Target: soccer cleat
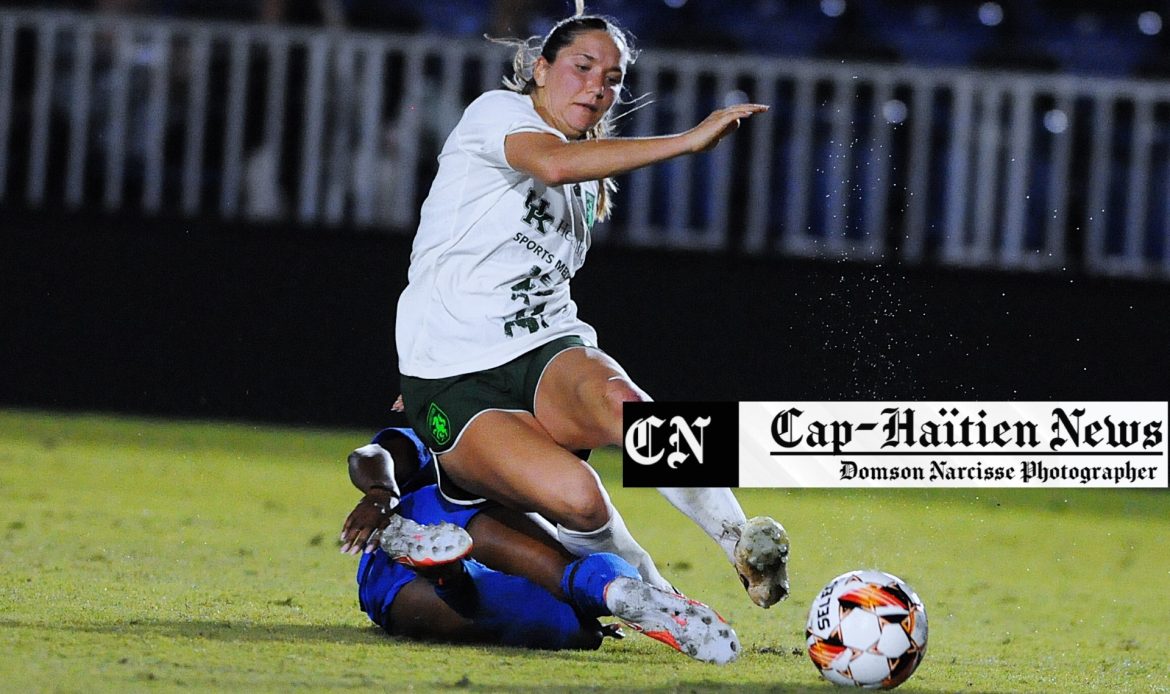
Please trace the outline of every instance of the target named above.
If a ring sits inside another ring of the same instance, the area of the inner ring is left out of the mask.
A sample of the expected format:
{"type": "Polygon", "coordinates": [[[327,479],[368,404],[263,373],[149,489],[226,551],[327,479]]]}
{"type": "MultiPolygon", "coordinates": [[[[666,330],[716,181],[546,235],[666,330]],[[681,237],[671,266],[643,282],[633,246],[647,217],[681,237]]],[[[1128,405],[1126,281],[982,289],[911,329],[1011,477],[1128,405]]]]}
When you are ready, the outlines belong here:
{"type": "Polygon", "coordinates": [[[390,520],[388,526],[381,532],[380,545],[392,560],[407,566],[419,568],[435,567],[457,561],[467,556],[472,550],[472,539],[464,529],[447,522],[430,525],[423,525],[396,514],[390,520]]]}
{"type": "Polygon", "coordinates": [[[637,579],[623,576],[615,579],[606,587],[605,601],[612,613],[632,629],[661,642],[697,660],[723,665],[736,660],[740,645],[734,630],[712,608],[678,594],[668,592],[637,579]]]}
{"type": "Polygon", "coordinates": [[[789,555],[789,540],[785,529],[771,517],[759,516],[746,521],[742,526],[728,529],[739,536],[734,549],[734,565],[752,601],[765,609],[785,598],[790,594],[787,567],[789,555]]]}

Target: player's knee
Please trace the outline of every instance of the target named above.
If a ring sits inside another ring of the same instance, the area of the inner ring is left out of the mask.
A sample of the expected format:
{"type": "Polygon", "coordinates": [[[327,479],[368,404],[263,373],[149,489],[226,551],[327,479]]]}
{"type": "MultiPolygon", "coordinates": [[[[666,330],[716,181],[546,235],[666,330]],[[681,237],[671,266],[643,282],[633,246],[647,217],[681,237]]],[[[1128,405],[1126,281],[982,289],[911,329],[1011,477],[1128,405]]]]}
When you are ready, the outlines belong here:
{"type": "Polygon", "coordinates": [[[642,402],[650,399],[645,392],[629,381],[624,378],[614,378],[606,381],[603,396],[603,400],[606,411],[606,432],[609,444],[620,444],[623,416],[623,407],[625,402],[642,402]]]}
{"type": "Polygon", "coordinates": [[[641,402],[649,399],[647,395],[635,385],[626,379],[618,377],[607,380],[605,384],[604,399],[609,407],[620,415],[622,406],[626,402],[641,402]]]}
{"type": "Polygon", "coordinates": [[[595,479],[586,473],[576,483],[566,486],[561,495],[563,509],[560,524],[572,530],[580,532],[590,532],[602,528],[610,520],[608,507],[595,479]]]}

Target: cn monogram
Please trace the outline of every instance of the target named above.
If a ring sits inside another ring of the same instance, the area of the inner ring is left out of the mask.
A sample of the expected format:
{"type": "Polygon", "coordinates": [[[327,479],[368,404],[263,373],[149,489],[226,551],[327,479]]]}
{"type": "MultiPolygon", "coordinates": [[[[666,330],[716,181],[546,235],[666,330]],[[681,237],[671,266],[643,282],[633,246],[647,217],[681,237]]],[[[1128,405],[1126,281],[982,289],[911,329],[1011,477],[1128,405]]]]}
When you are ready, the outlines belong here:
{"type": "Polygon", "coordinates": [[[710,417],[696,417],[689,425],[682,416],[673,416],[667,421],[653,416],[637,419],[627,430],[625,438],[625,449],[630,459],[640,465],[648,466],[657,463],[665,453],[668,466],[673,469],[689,458],[688,454],[682,451],[681,445],[685,442],[690,453],[700,465],[704,461],[704,430],[712,421],[710,417]],[[655,447],[655,432],[669,423],[670,431],[667,441],[673,449],[669,452],[655,447]]]}

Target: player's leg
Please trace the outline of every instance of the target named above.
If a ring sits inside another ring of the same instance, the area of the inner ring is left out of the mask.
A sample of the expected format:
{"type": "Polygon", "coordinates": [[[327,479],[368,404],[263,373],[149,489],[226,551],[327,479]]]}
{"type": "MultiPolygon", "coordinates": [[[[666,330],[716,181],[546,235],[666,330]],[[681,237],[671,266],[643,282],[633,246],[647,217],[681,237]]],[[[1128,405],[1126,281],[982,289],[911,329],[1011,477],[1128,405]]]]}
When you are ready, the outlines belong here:
{"type": "Polygon", "coordinates": [[[479,413],[467,424],[453,447],[439,454],[444,486],[448,477],[464,490],[518,509],[534,511],[556,523],[581,530],[597,529],[608,520],[608,514],[592,473],[587,464],[552,440],[531,414],[515,411],[487,410],[479,413]]]}
{"type": "MultiPolygon", "coordinates": [[[[434,484],[407,495],[398,511],[408,521],[424,524],[428,533],[439,533],[444,528],[461,533],[465,539],[449,538],[433,543],[424,543],[438,548],[468,546],[471,558],[497,571],[527,578],[562,600],[561,583],[565,569],[575,558],[527,514],[491,502],[475,505],[461,505],[446,499],[434,484]]],[[[412,538],[398,539],[388,533],[382,546],[416,545],[412,538]]],[[[395,557],[403,552],[391,552],[395,557]]]]}
{"type": "Polygon", "coordinates": [[[609,514],[609,522],[599,530],[588,532],[576,531],[557,525],[556,530],[557,541],[575,556],[583,557],[593,553],[604,552],[618,554],[635,566],[644,580],[662,589],[675,592],[673,585],[662,576],[650,555],[634,539],[618,509],[614,506],[601,480],[590,467],[609,514]]]}
{"type": "MultiPolygon", "coordinates": [[[[467,525],[467,529],[474,542],[473,557],[488,566],[506,573],[525,576],[561,599],[572,599],[561,591],[566,567],[581,556],[588,556],[591,552],[584,552],[580,555],[569,552],[564,545],[526,514],[500,506],[494,506],[476,515],[467,525]]],[[[641,577],[657,587],[674,592],[673,587],[659,576],[651,561],[648,570],[631,563],[641,577]],[[647,572],[658,580],[646,579],[647,572]]],[[[615,520],[620,522],[620,517],[615,511],[615,520]]]]}
{"type": "Polygon", "coordinates": [[[458,613],[437,595],[432,585],[425,579],[415,576],[411,581],[400,588],[392,601],[388,612],[379,626],[392,635],[421,640],[429,639],[456,642],[478,642],[483,640],[484,634],[476,628],[473,620],[458,613]]]}
{"type": "MultiPolygon", "coordinates": [[[[597,649],[606,633],[595,618],[587,617],[524,578],[500,573],[473,561],[459,561],[454,566],[462,572],[454,577],[449,572],[443,585],[431,584],[420,575],[398,591],[383,627],[392,634],[414,638],[487,643],[539,649],[597,649]]],[[[619,617],[632,628],[700,661],[724,665],[737,659],[740,644],[732,628],[706,605],[654,587],[640,580],[631,566],[615,555],[592,555],[573,564],[592,565],[566,574],[566,591],[594,593],[595,584],[604,584],[603,601],[598,610],[619,617]]]]}
{"type": "Polygon", "coordinates": [[[462,571],[461,575],[448,577],[449,582],[467,584],[453,590],[451,586],[440,586],[421,576],[400,587],[381,626],[389,633],[410,638],[462,642],[488,643],[519,647],[557,650],[566,649],[597,649],[602,641],[602,629],[596,619],[581,617],[566,603],[559,601],[526,579],[495,572],[476,563],[459,561],[453,565],[462,571]]]}
{"type": "Polygon", "coordinates": [[[630,401],[649,401],[650,397],[631,380],[616,360],[596,348],[576,347],[560,351],[545,367],[537,385],[534,410],[536,418],[558,444],[573,450],[598,448],[608,445],[620,445],[622,436],[622,419],[623,403],[630,401]]]}
{"type": "Polygon", "coordinates": [[[457,506],[444,500],[433,485],[404,496],[396,514],[381,535],[377,551],[362,556],[358,574],[360,603],[371,619],[392,634],[431,639],[480,642],[536,648],[598,648],[602,630],[595,618],[583,615],[530,580],[489,570],[478,563],[461,559],[470,551],[473,542],[463,527],[478,514],[477,509],[457,506]]]}
{"type": "Polygon", "coordinates": [[[494,505],[477,514],[466,524],[467,531],[474,542],[472,557],[489,567],[507,574],[524,576],[562,600],[568,599],[561,591],[562,579],[567,566],[576,558],[530,519],[527,515],[505,507],[494,505]]]}
{"type": "MultiPolygon", "coordinates": [[[[622,409],[625,402],[649,401],[649,396],[632,381],[617,361],[595,348],[579,347],[562,351],[547,364],[537,389],[535,413],[539,422],[559,444],[572,448],[593,448],[605,445],[620,445],[622,434],[622,409]]],[[[765,517],[753,518],[750,524],[730,488],[690,489],[663,488],[659,492],[718,543],[739,574],[753,601],[765,608],[788,595],[787,563],[789,544],[785,530],[772,519],[765,517]]]]}
{"type": "MultiPolygon", "coordinates": [[[[573,596],[584,609],[575,609],[527,579],[492,570],[474,561],[456,561],[441,581],[422,577],[444,569],[435,566],[420,571],[420,577],[403,586],[390,604],[388,618],[381,624],[391,634],[420,638],[493,643],[512,646],[548,649],[597,649],[605,631],[591,614],[617,616],[632,628],[695,659],[723,665],[737,659],[740,644],[734,631],[718,614],[702,603],[657,588],[641,580],[632,566],[613,554],[597,554],[572,562],[564,575],[562,591],[573,596]]],[[[384,560],[382,552],[373,553],[371,561],[384,560]]]]}
{"type": "Polygon", "coordinates": [[[640,579],[633,567],[615,554],[599,553],[578,559],[568,566],[562,582],[562,590],[579,608],[589,614],[616,616],[637,631],[666,644],[695,659],[716,664],[725,664],[737,659],[740,645],[734,630],[710,607],[668,590],[663,590],[640,579]]]}
{"type": "MultiPolygon", "coordinates": [[[[436,487],[430,486],[407,496],[401,509],[402,514],[427,525],[423,532],[413,532],[411,537],[399,539],[387,534],[383,546],[410,548],[419,545],[436,557],[447,547],[459,547],[464,544],[457,538],[447,537],[451,530],[466,529],[466,536],[471,547],[470,556],[479,562],[497,571],[527,578],[562,600],[573,599],[562,590],[567,569],[578,557],[570,552],[527,514],[496,504],[468,507],[452,503],[439,494],[436,487]],[[441,541],[420,543],[413,539],[414,534],[420,537],[439,536],[441,541]]],[[[580,606],[587,613],[597,617],[605,614],[580,606]]],[[[600,601],[602,595],[598,592],[593,599],[600,601]]],[[[392,554],[397,556],[406,552],[400,551],[392,554]]]]}
{"type": "Polygon", "coordinates": [[[749,596],[757,605],[766,608],[787,597],[789,593],[788,569],[789,539],[783,526],[768,516],[758,516],[748,520],[730,489],[724,488],[658,488],[659,492],[673,505],[690,518],[718,543],[730,562],[735,568],[749,596]]]}
{"type": "Polygon", "coordinates": [[[480,413],[464,428],[455,446],[440,455],[443,473],[465,490],[497,501],[513,508],[536,512],[557,525],[558,539],[576,557],[603,551],[618,554],[637,567],[645,579],[663,588],[669,587],[644,549],[633,540],[620,516],[612,506],[595,473],[588,464],[552,440],[533,415],[523,412],[489,410],[480,413]]]}
{"type": "MultiPolygon", "coordinates": [[[[462,525],[474,539],[476,561],[447,564],[460,570],[442,575],[446,567],[431,565],[418,571],[436,581],[435,593],[459,614],[489,628],[513,645],[523,645],[524,638],[549,641],[573,625],[562,607],[571,602],[573,615],[582,615],[582,625],[592,624],[587,618],[615,615],[637,630],[701,661],[726,664],[736,657],[739,645],[733,630],[709,607],[642,581],[636,569],[616,554],[594,554],[575,560],[524,514],[497,506],[482,511],[449,502],[432,486],[406,496],[399,510],[426,526],[405,543],[410,545],[426,535],[425,530],[440,525],[458,531],[462,525]],[[549,604],[549,599],[566,601],[559,606],[549,604]],[[490,570],[479,562],[491,563],[490,570]]],[[[394,537],[383,534],[382,547],[399,543],[394,537]]],[[[386,532],[409,525],[391,525],[386,532]]],[[[454,541],[444,541],[437,544],[460,545],[454,541]]],[[[578,629],[593,634],[585,626],[578,629]]]]}

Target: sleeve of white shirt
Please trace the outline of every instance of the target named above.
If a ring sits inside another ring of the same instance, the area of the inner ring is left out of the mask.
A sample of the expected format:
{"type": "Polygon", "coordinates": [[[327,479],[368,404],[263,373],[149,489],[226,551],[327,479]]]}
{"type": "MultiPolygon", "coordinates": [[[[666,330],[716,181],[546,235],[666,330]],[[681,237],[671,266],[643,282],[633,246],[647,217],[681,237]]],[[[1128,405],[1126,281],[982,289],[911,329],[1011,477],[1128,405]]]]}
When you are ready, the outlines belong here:
{"type": "Polygon", "coordinates": [[[508,135],[519,132],[548,132],[567,142],[565,135],[546,123],[532,107],[530,97],[505,90],[496,90],[485,94],[475,100],[466,110],[459,128],[461,145],[464,150],[482,158],[493,167],[512,170],[505,157],[504,140],[508,135]]]}

